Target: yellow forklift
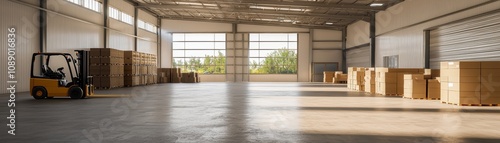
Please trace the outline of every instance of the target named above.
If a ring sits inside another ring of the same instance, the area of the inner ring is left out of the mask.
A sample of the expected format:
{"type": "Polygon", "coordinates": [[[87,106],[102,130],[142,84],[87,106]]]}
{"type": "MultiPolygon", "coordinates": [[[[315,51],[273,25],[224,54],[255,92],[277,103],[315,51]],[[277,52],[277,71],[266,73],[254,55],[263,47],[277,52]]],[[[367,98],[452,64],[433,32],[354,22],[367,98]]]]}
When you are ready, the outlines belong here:
{"type": "Polygon", "coordinates": [[[82,50],[75,50],[78,58],[75,60],[70,53],[34,53],[32,56],[30,85],[30,93],[35,99],[39,99],[59,97],[69,97],[73,99],[81,99],[94,95],[93,77],[88,75],[89,71],[89,52],[82,50]],[[66,77],[66,73],[64,73],[64,67],[60,67],[55,71],[52,70],[50,63],[58,65],[54,63],[64,64],[69,71],[70,78],[71,82],[67,82],[66,77]],[[35,65],[40,65],[40,70],[34,71],[35,65]],[[64,61],[60,60],[64,59],[64,61]]]}

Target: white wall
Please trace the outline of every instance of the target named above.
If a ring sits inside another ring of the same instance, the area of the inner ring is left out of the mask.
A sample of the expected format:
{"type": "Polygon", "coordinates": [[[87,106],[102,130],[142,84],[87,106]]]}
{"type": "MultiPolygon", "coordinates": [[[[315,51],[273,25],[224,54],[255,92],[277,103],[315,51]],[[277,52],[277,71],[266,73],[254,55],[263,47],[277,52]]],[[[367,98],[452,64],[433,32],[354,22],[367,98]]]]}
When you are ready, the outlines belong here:
{"type": "Polygon", "coordinates": [[[401,29],[400,28],[408,26],[433,18],[466,8],[487,1],[485,0],[441,0],[437,1],[433,0],[412,0],[410,1],[405,1],[395,6],[390,8],[384,12],[377,13],[376,22],[377,32],[376,45],[376,66],[383,66],[383,56],[399,55],[399,64],[401,68],[420,68],[424,67],[424,34],[423,30],[432,27],[479,14],[497,9],[500,7],[500,1],[495,2],[468,10],[430,21],[425,22],[417,25],[401,29]]]}
{"type": "Polygon", "coordinates": [[[348,26],[347,28],[346,47],[349,48],[365,44],[370,43],[370,33],[369,28],[370,24],[367,22],[361,20],[349,25],[348,26]]]}
{"type": "MultiPolygon", "coordinates": [[[[162,34],[162,58],[161,67],[171,67],[172,52],[172,33],[227,33],[227,73],[225,77],[225,81],[240,81],[263,82],[271,81],[275,82],[286,81],[286,82],[293,81],[305,82],[310,81],[311,62],[313,61],[311,56],[312,52],[312,46],[309,29],[288,27],[251,25],[245,24],[237,24],[237,36],[236,40],[233,40],[232,33],[232,24],[175,20],[162,19],[162,34]],[[233,58],[233,52],[237,57],[241,56],[244,57],[248,53],[243,50],[248,48],[248,38],[242,38],[248,35],[250,33],[299,33],[298,38],[298,74],[290,75],[248,75],[248,70],[247,66],[237,66],[243,64],[248,64],[247,58],[233,58]],[[236,46],[235,48],[232,42],[236,42],[236,46]],[[237,76],[233,75],[234,72],[237,76]],[[237,50],[233,51],[234,48],[237,50]]],[[[337,49],[341,49],[342,43],[337,41],[341,39],[341,31],[327,30],[315,30],[316,32],[318,42],[314,42],[317,49],[323,48],[322,53],[316,53],[316,61],[321,62],[337,62],[341,63],[342,58],[340,50],[331,50],[332,48],[337,49]]],[[[223,81],[215,78],[222,78],[218,75],[203,75],[202,81],[206,82],[217,81],[223,81]]]]}
{"type": "MultiPolygon", "coordinates": [[[[39,13],[37,9],[33,8],[9,1],[3,0],[0,3],[0,39],[1,48],[0,53],[0,66],[2,66],[2,70],[0,70],[0,85],[5,88],[0,88],[0,94],[9,93],[6,89],[8,85],[6,81],[10,80],[7,75],[7,55],[8,57],[7,48],[7,37],[8,31],[7,29],[12,27],[16,29],[15,35],[16,35],[16,72],[16,77],[14,80],[18,81],[16,85],[16,92],[22,92],[29,91],[29,84],[31,64],[31,59],[32,53],[35,53],[39,51],[39,31],[38,17],[39,13]]],[[[30,0],[29,2],[33,4],[37,4],[37,1],[30,0]]]]}
{"type": "Polygon", "coordinates": [[[312,62],[337,62],[339,66],[338,70],[342,70],[341,64],[342,62],[342,41],[341,43],[342,37],[342,33],[341,31],[331,30],[315,29],[313,30],[312,39],[312,50],[312,62]]]}

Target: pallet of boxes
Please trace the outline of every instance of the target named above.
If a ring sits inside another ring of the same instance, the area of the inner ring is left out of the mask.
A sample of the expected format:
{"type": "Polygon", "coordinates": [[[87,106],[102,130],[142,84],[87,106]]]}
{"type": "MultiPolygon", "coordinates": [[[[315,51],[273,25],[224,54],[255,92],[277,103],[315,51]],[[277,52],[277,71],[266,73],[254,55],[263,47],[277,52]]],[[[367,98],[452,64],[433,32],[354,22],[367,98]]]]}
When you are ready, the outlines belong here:
{"type": "Polygon", "coordinates": [[[158,79],[158,83],[180,83],[182,78],[181,69],[179,68],[159,68],[157,69],[158,79]]]}
{"type": "Polygon", "coordinates": [[[324,71],[323,74],[323,82],[326,83],[332,83],[332,80],[335,74],[335,71],[324,71]]]}
{"type": "Polygon", "coordinates": [[[125,72],[124,81],[124,85],[128,87],[141,85],[140,84],[140,74],[139,70],[140,62],[140,55],[138,52],[132,51],[125,51],[124,54],[124,74],[125,72]]]}
{"type": "Polygon", "coordinates": [[[146,59],[145,57],[146,62],[145,65],[147,70],[146,77],[146,81],[145,81],[147,85],[152,84],[156,84],[157,82],[157,72],[156,59],[156,55],[150,54],[146,54],[146,59]]]}
{"type": "Polygon", "coordinates": [[[414,99],[440,100],[440,84],[438,80],[440,74],[440,70],[436,69],[424,69],[424,73],[422,74],[405,74],[404,77],[404,93],[403,98],[414,99]]]}
{"type": "Polygon", "coordinates": [[[403,96],[404,94],[404,88],[405,74],[424,74],[424,69],[399,68],[376,68],[375,71],[375,90],[376,94],[388,96],[403,96]]]}
{"type": "Polygon", "coordinates": [[[349,89],[357,91],[364,91],[365,89],[365,71],[369,68],[353,67],[349,67],[348,70],[348,82],[347,80],[348,87],[349,89]]]}
{"type": "Polygon", "coordinates": [[[440,64],[441,68],[441,102],[443,103],[464,106],[498,106],[500,103],[500,62],[492,61],[487,62],[458,61],[456,62],[443,62],[440,64]]]}
{"type": "Polygon", "coordinates": [[[346,84],[347,82],[348,76],[347,74],[343,74],[343,72],[342,71],[338,71],[334,73],[334,76],[332,80],[332,83],[339,84],[346,84]]]}
{"type": "Polygon", "coordinates": [[[375,78],[376,80],[375,73],[375,69],[373,68],[369,68],[365,71],[364,78],[364,91],[372,94],[375,94],[375,78]]]}
{"type": "Polygon", "coordinates": [[[94,86],[98,89],[108,89],[120,87],[124,86],[123,76],[124,78],[124,55],[123,51],[113,49],[109,48],[92,48],[90,51],[90,75],[93,76],[94,82],[94,86]]]}
{"type": "Polygon", "coordinates": [[[199,81],[200,79],[198,75],[199,74],[194,72],[190,72],[188,73],[182,73],[181,82],[184,83],[198,83],[201,81],[199,81]]]}

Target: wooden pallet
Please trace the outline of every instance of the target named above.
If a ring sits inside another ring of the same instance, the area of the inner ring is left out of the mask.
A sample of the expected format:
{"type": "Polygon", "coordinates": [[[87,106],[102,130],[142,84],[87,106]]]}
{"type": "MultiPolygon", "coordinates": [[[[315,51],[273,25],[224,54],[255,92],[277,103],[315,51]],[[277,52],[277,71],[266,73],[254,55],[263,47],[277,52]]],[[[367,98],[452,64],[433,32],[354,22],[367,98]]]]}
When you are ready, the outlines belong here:
{"type": "Polygon", "coordinates": [[[463,106],[500,106],[500,104],[462,104],[454,103],[446,102],[442,102],[440,103],[452,105],[463,106]]]}
{"type": "Polygon", "coordinates": [[[419,100],[427,100],[427,98],[418,98],[404,97],[404,96],[402,97],[406,99],[419,100]]]}

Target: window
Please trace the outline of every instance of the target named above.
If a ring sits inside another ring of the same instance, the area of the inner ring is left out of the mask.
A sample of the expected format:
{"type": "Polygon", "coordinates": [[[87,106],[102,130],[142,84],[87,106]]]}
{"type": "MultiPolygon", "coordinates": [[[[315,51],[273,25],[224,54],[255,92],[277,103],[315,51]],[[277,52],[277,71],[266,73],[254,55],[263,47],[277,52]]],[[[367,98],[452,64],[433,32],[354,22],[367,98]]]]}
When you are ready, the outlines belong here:
{"type": "Polygon", "coordinates": [[[178,68],[182,68],[184,72],[197,72],[201,74],[225,74],[226,56],[226,34],[222,33],[174,33],[172,46],[173,52],[173,66],[178,68]]]}
{"type": "Polygon", "coordinates": [[[249,52],[249,68],[251,74],[297,74],[297,33],[275,33],[271,34],[261,33],[250,33],[249,52]]]}
{"type": "Polygon", "coordinates": [[[137,27],[153,33],[157,33],[157,27],[152,24],[145,22],[139,19],[138,22],[138,23],[137,27]]]}
{"type": "Polygon", "coordinates": [[[102,4],[99,2],[95,0],[66,0],[69,2],[79,5],[96,12],[101,12],[102,4]]]}
{"type": "Polygon", "coordinates": [[[385,56],[383,57],[384,63],[384,67],[389,68],[398,68],[399,55],[395,55],[391,56],[385,56]]]}
{"type": "Polygon", "coordinates": [[[108,10],[108,16],[119,21],[121,21],[128,24],[133,25],[134,25],[134,18],[131,16],[115,8],[111,7],[109,7],[108,10]]]}

